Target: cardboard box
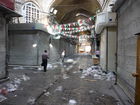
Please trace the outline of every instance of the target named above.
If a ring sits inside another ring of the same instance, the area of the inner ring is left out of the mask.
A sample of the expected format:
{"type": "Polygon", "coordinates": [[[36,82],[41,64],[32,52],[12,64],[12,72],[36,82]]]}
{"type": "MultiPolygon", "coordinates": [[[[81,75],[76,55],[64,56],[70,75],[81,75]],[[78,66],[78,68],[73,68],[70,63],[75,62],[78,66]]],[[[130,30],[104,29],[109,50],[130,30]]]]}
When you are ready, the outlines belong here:
{"type": "Polygon", "coordinates": [[[93,63],[94,65],[98,65],[99,63],[99,58],[93,58],[93,63]]]}

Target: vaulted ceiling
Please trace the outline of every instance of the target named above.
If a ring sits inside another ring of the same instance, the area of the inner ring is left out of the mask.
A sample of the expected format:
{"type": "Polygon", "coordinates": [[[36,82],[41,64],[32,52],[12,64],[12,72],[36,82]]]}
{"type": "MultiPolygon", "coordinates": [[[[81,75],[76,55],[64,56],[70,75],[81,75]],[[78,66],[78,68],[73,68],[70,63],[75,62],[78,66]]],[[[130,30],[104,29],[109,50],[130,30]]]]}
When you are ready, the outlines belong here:
{"type": "Polygon", "coordinates": [[[95,15],[96,11],[100,9],[100,5],[98,1],[96,0],[55,0],[51,6],[52,7],[58,11],[56,15],[56,20],[60,23],[65,23],[74,22],[78,20],[79,19],[87,18],[91,16],[95,15]]]}

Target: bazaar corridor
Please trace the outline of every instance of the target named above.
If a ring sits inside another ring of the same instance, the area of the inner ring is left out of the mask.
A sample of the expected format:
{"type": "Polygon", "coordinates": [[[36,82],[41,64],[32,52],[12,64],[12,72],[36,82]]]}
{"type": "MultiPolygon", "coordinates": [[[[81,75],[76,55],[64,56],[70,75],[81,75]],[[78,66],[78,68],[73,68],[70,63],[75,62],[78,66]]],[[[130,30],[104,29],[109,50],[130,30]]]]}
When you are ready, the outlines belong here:
{"type": "Polygon", "coordinates": [[[140,105],[140,11],[140,0],[0,0],[0,105],[140,105]]]}

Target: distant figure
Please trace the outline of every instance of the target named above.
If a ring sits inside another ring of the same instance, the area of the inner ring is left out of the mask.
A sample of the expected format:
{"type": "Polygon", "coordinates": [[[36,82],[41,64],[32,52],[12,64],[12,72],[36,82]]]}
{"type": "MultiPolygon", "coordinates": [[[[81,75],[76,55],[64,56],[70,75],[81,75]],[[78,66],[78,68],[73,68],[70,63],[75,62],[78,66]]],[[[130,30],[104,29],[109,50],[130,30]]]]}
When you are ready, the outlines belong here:
{"type": "Polygon", "coordinates": [[[62,64],[64,62],[65,52],[65,51],[64,49],[61,55],[62,59],[62,64]]]}
{"type": "Polygon", "coordinates": [[[44,50],[44,53],[42,55],[42,64],[40,65],[44,66],[44,72],[48,71],[47,70],[47,65],[49,57],[48,56],[47,50],[44,50]]]}

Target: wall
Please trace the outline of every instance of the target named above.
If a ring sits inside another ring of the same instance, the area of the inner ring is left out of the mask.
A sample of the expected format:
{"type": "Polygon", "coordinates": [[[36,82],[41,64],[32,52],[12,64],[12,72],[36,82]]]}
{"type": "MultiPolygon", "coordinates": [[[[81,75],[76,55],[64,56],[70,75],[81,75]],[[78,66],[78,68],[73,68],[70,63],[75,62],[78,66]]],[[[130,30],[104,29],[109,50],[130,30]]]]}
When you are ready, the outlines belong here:
{"type": "Polygon", "coordinates": [[[103,70],[106,70],[106,50],[107,40],[106,35],[107,31],[106,33],[107,30],[105,28],[101,34],[100,48],[100,64],[103,70]]]}
{"type": "Polygon", "coordinates": [[[116,29],[117,31],[116,27],[109,27],[108,30],[108,68],[106,68],[110,71],[115,71],[116,69],[116,29]]]}
{"type": "Polygon", "coordinates": [[[115,62],[116,64],[116,55],[115,57],[116,49],[116,28],[114,27],[109,27],[105,28],[101,34],[101,39],[100,44],[101,42],[100,46],[101,44],[100,49],[100,64],[103,70],[115,71],[116,67],[115,62]]]}
{"type": "Polygon", "coordinates": [[[6,65],[5,67],[6,62],[6,58],[5,60],[6,56],[6,22],[2,14],[0,12],[0,78],[6,77],[5,76],[5,71],[6,65]]]}
{"type": "Polygon", "coordinates": [[[76,45],[73,45],[69,43],[69,42],[62,38],[61,40],[60,38],[60,52],[61,54],[64,49],[66,50],[66,56],[70,56],[76,53],[76,45]]]}
{"type": "Polygon", "coordinates": [[[36,31],[13,31],[15,32],[10,32],[9,35],[9,49],[10,55],[9,64],[28,65],[40,65],[41,63],[41,56],[45,49],[47,49],[50,57],[49,62],[51,62],[55,59],[57,59],[56,56],[56,51],[55,47],[53,47],[53,50],[55,50],[55,51],[52,51],[52,48],[50,51],[49,44],[49,35],[45,34],[47,33],[36,31]],[[37,47],[33,47],[33,44],[37,44],[37,47]]]}
{"type": "Polygon", "coordinates": [[[134,100],[135,84],[135,78],[131,76],[133,72],[136,72],[136,43],[137,37],[133,34],[140,33],[140,9],[139,4],[140,6],[140,0],[127,0],[118,11],[118,74],[119,82],[123,88],[126,93],[127,93],[130,98],[134,100]]]}
{"type": "Polygon", "coordinates": [[[51,63],[56,62],[60,60],[60,56],[64,48],[65,50],[66,48],[66,54],[67,56],[71,55],[75,53],[75,47],[69,43],[63,40],[58,40],[52,39],[51,41],[52,47],[49,46],[50,43],[49,38],[50,40],[50,35],[46,33],[39,31],[10,31],[9,34],[9,53],[10,57],[9,62],[10,65],[40,65],[42,61],[40,60],[42,59],[41,56],[45,49],[47,49],[48,53],[50,59],[48,60],[50,64],[51,63]],[[36,46],[34,49],[33,44],[37,44],[37,48],[36,46]]]}

